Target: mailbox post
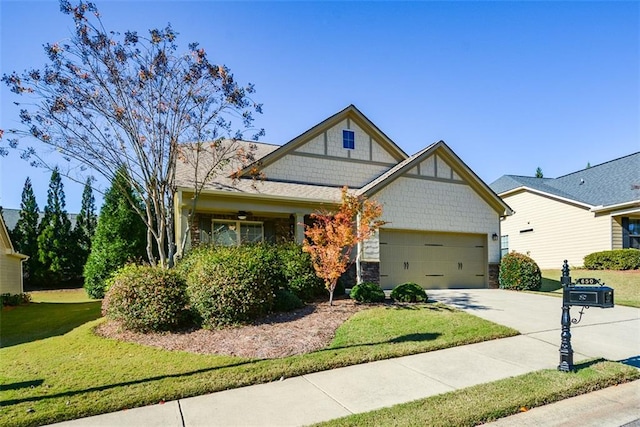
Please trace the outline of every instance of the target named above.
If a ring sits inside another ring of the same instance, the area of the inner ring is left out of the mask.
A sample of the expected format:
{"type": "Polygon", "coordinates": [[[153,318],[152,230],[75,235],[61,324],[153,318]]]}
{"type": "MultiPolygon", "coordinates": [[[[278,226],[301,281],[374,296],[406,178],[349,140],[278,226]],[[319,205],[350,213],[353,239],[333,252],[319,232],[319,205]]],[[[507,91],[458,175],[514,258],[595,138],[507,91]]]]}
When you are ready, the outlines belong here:
{"type": "Polygon", "coordinates": [[[563,300],[561,322],[561,327],[560,363],[557,370],[568,372],[573,371],[574,367],[573,362],[573,351],[571,343],[571,334],[570,327],[572,323],[576,324],[580,322],[584,309],[591,307],[609,308],[614,307],[614,289],[605,286],[599,279],[587,278],[581,278],[576,280],[576,284],[581,285],[600,285],[598,286],[576,286],[572,284],[567,260],[565,260],[562,269],[561,284],[563,288],[563,300]],[[578,320],[571,318],[570,311],[570,306],[581,306],[580,317],[578,320]]]}

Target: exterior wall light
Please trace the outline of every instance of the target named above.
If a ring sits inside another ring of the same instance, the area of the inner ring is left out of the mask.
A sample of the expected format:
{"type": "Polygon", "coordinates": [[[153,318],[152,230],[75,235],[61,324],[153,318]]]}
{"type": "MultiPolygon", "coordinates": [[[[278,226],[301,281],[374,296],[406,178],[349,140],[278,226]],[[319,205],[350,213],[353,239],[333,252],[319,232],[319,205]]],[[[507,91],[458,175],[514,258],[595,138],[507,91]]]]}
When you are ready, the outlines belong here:
{"type": "Polygon", "coordinates": [[[244,211],[239,211],[238,214],[237,218],[240,220],[245,220],[247,217],[247,213],[244,211]]]}
{"type": "Polygon", "coordinates": [[[492,235],[492,239],[493,241],[497,241],[498,239],[498,235],[497,233],[493,233],[492,235]]]}

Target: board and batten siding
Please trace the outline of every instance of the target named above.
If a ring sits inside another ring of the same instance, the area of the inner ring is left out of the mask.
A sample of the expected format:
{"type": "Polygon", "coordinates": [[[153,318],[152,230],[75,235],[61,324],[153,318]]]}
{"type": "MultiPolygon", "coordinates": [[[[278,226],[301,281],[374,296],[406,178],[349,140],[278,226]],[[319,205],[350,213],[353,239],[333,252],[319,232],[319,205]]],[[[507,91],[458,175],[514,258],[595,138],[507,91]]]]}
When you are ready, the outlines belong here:
{"type": "MultiPolygon", "coordinates": [[[[499,234],[499,215],[469,186],[463,182],[449,182],[403,176],[395,180],[372,197],[383,205],[383,220],[388,222],[383,228],[389,229],[478,234],[485,234],[487,238],[488,263],[500,262],[500,243],[491,239],[493,233],[499,234]]],[[[376,244],[370,242],[364,246],[364,259],[374,261],[379,259],[379,254],[373,251],[379,250],[376,244]]],[[[373,241],[379,237],[374,235],[373,241]]]]}
{"type": "Polygon", "coordinates": [[[309,140],[273,163],[264,167],[263,171],[267,179],[307,183],[318,185],[341,186],[346,185],[352,188],[360,188],[383,173],[398,162],[395,158],[378,142],[351,120],[345,120],[309,140]],[[347,149],[343,148],[342,130],[353,130],[355,138],[355,149],[347,149]]]}
{"type": "Polygon", "coordinates": [[[504,201],[515,211],[515,215],[506,218],[502,221],[501,234],[508,236],[509,250],[525,254],[534,259],[540,268],[555,269],[561,268],[565,258],[571,266],[583,266],[584,256],[593,252],[612,249],[611,228],[612,224],[610,215],[595,216],[587,207],[580,206],[525,191],[504,197],[504,201]]]}

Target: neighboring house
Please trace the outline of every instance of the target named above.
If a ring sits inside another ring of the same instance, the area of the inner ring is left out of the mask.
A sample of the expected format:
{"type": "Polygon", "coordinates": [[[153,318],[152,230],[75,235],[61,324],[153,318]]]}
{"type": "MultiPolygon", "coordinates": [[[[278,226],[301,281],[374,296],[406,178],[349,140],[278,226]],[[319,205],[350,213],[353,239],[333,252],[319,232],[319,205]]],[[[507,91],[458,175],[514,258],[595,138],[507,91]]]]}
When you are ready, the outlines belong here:
{"type": "MultiPolygon", "coordinates": [[[[332,209],[339,205],[342,186],[346,185],[353,193],[377,200],[383,205],[383,220],[388,222],[375,237],[361,245],[357,262],[359,279],[377,282],[387,289],[411,280],[426,288],[485,287],[497,284],[497,268],[500,258],[500,218],[511,213],[509,207],[442,141],[432,144],[410,157],[352,104],[282,146],[255,143],[255,163],[242,171],[235,183],[227,174],[221,174],[201,192],[189,238],[190,243],[209,242],[226,245],[263,241],[303,241],[305,223],[310,224],[309,215],[319,209],[332,209]],[[256,166],[264,173],[264,179],[256,181],[249,176],[256,166]]],[[[187,231],[187,220],[193,195],[193,169],[179,161],[177,173],[178,189],[176,196],[176,241],[180,242],[187,231]]]]}
{"type": "Polygon", "coordinates": [[[514,211],[514,215],[503,218],[501,239],[503,254],[512,251],[527,254],[535,260],[541,268],[561,268],[564,260],[575,266],[582,266],[584,256],[597,251],[627,248],[640,248],[640,152],[632,154],[553,179],[506,175],[489,185],[514,211]]]}
{"type": "Polygon", "coordinates": [[[27,256],[16,252],[13,247],[7,228],[1,214],[0,216],[0,294],[19,294],[23,293],[23,279],[22,262],[29,258],[27,256]]]}
{"type": "MultiPolygon", "coordinates": [[[[3,208],[3,214],[4,218],[7,229],[13,231],[20,217],[20,209],[13,209],[3,208]]],[[[76,221],[78,214],[67,214],[71,223],[72,228],[75,227],[76,221]]],[[[38,222],[40,223],[44,216],[44,212],[39,212],[39,217],[38,222]]]]}

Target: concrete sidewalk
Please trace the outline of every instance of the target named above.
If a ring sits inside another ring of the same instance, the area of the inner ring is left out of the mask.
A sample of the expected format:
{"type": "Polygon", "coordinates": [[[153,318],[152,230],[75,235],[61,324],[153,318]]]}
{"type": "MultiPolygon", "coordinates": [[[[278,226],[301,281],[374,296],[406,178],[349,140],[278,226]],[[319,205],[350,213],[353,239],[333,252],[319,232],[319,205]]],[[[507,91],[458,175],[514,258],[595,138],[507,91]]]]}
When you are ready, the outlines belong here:
{"type": "MultiPolygon", "coordinates": [[[[364,412],[479,384],[547,368],[557,368],[559,357],[561,299],[555,297],[498,290],[429,291],[430,298],[450,304],[479,316],[520,330],[524,335],[311,374],[275,382],[236,389],[139,408],[57,424],[70,427],[85,426],[299,426],[364,412]]],[[[640,309],[617,307],[610,309],[591,309],[586,311],[581,323],[572,327],[575,362],[594,357],[602,357],[612,360],[637,358],[640,354],[640,309]]],[[[640,418],[640,381],[621,388],[615,387],[602,391],[602,398],[593,398],[591,394],[544,407],[549,412],[533,410],[515,416],[507,425],[584,425],[578,417],[582,413],[591,413],[591,420],[600,426],[618,426],[640,418]]],[[[575,318],[578,310],[572,309],[575,318]]]]}

